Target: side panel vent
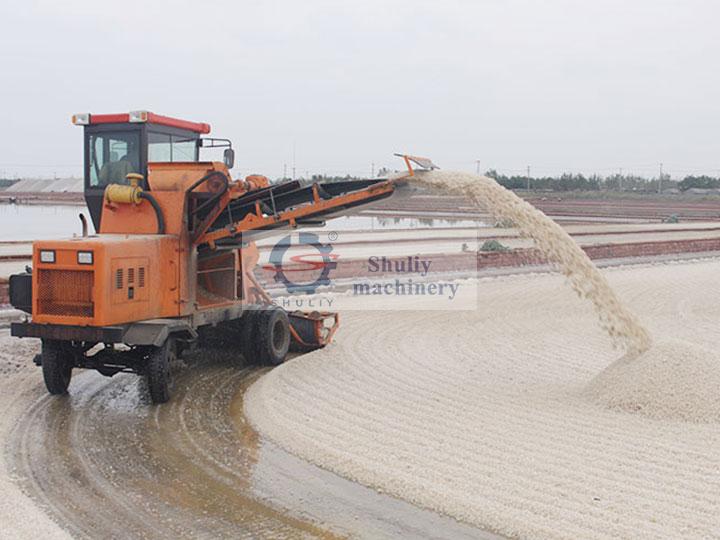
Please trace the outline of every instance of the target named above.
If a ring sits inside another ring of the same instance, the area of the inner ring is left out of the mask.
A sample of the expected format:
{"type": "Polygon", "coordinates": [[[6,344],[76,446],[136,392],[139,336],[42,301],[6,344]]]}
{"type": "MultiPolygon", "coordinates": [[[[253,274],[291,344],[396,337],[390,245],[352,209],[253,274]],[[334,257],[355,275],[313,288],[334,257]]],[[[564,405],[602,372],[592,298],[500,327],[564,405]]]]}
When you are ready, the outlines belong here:
{"type": "Polygon", "coordinates": [[[149,291],[152,284],[148,281],[149,277],[148,273],[150,270],[148,258],[142,257],[121,257],[112,259],[111,276],[113,276],[115,288],[112,290],[111,301],[112,304],[122,304],[130,302],[142,302],[149,300],[149,291]]]}

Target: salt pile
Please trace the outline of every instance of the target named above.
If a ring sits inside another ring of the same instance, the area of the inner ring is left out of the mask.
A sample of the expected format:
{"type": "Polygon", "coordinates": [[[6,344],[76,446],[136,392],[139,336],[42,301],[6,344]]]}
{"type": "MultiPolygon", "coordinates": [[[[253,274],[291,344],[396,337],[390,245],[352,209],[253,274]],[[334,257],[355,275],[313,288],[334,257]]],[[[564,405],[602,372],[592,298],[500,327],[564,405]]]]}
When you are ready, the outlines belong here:
{"type": "MultiPolygon", "coordinates": [[[[616,356],[589,303],[580,302],[557,274],[527,274],[478,280],[477,297],[481,310],[448,312],[422,310],[402,312],[348,311],[338,340],[327,348],[296,358],[261,376],[245,396],[244,413],[261,434],[296,455],[343,476],[417,504],[510,537],[575,539],[580,538],[720,538],[720,454],[720,431],[717,423],[650,420],[641,414],[625,414],[588,398],[588,382],[616,356]]],[[[672,335],[682,341],[675,347],[662,342],[631,362],[627,356],[599,379],[606,398],[616,391],[645,407],[669,406],[680,418],[706,418],[713,405],[703,399],[720,393],[717,371],[706,351],[714,349],[717,305],[709,291],[716,290],[720,259],[709,261],[616,268],[604,272],[620,295],[633,298],[633,306],[657,335],[672,335]]]]}
{"type": "Polygon", "coordinates": [[[656,343],[647,351],[635,358],[625,356],[608,367],[591,382],[586,391],[591,399],[610,408],[639,414],[662,420],[679,420],[693,422],[720,422],[720,357],[715,353],[686,341],[674,340],[666,340],[656,343]]]}
{"type": "Polygon", "coordinates": [[[404,312],[358,312],[349,316],[341,338],[332,346],[286,363],[260,378],[245,395],[245,414],[262,434],[297,455],[344,476],[422,506],[511,537],[544,538],[720,538],[717,511],[720,505],[718,462],[720,407],[720,367],[714,354],[689,342],[701,327],[705,346],[711,342],[716,305],[706,292],[715,284],[720,262],[616,270],[609,274],[624,295],[634,294],[637,304],[659,334],[673,335],[686,341],[663,341],[651,348],[650,334],[610,287],[608,281],[559,225],[491,179],[468,174],[433,171],[416,175],[416,182],[464,195],[499,219],[511,220],[564,275],[576,294],[591,301],[595,313],[560,287],[558,275],[515,276],[479,282],[477,299],[484,309],[470,312],[404,312]],[[614,356],[601,328],[626,354],[597,376],[597,371],[614,356]],[[683,324],[677,325],[677,305],[691,301],[694,309],[683,312],[683,324]]]}
{"type": "MultiPolygon", "coordinates": [[[[408,501],[510,537],[575,539],[580,538],[720,538],[720,468],[720,431],[717,423],[658,421],[604,407],[587,398],[586,385],[616,356],[589,303],[580,302],[558,274],[528,274],[479,279],[477,294],[482,309],[471,311],[347,311],[337,341],[327,348],[294,359],[261,376],[245,396],[244,412],[260,434],[300,457],[343,476],[408,501]]],[[[707,291],[715,286],[720,259],[704,263],[615,268],[604,272],[620,296],[633,296],[632,308],[652,325],[652,331],[713,349],[712,317],[718,310],[707,291]],[[692,303],[679,323],[677,309],[681,302],[692,303]],[[689,286],[677,288],[678,279],[689,286]]]]}
{"type": "Polygon", "coordinates": [[[578,295],[589,300],[593,303],[601,325],[615,343],[632,355],[636,355],[647,349],[651,343],[650,335],[633,313],[629,311],[617,296],[604,277],[581,248],[558,224],[534,207],[490,178],[466,173],[434,170],[417,172],[412,181],[465,196],[477,206],[485,208],[490,212],[495,220],[514,222],[522,235],[533,239],[536,246],[550,262],[558,266],[578,295]]]}

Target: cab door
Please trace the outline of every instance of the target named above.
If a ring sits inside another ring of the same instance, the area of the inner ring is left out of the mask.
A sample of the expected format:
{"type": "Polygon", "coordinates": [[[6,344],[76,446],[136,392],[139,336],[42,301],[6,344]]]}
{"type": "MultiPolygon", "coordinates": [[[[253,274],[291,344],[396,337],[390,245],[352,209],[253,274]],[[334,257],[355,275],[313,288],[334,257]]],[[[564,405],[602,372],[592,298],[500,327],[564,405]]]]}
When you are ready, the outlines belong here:
{"type": "Polygon", "coordinates": [[[85,132],[85,180],[84,193],[87,206],[96,231],[100,229],[104,191],[107,186],[114,183],[121,184],[127,184],[126,174],[131,173],[138,173],[147,176],[147,168],[146,135],[143,125],[121,124],[86,125],[85,132]]]}

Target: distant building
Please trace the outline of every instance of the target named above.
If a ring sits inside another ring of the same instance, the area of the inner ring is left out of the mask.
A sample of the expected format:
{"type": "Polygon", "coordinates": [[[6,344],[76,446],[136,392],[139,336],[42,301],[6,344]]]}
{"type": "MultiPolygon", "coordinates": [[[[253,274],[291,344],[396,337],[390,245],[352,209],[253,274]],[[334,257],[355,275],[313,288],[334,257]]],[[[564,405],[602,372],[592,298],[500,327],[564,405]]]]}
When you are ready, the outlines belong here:
{"type": "Polygon", "coordinates": [[[83,192],[83,182],[82,178],[63,178],[61,179],[22,179],[5,189],[6,192],[33,193],[42,192],[46,193],[51,192],[83,192]]]}

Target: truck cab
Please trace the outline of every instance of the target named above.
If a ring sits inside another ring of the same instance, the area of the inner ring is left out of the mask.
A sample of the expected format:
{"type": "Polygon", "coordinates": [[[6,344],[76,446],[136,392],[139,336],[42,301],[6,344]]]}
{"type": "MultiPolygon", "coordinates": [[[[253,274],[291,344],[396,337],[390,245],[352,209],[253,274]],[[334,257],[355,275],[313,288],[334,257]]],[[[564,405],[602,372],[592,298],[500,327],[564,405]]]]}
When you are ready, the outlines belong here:
{"type": "Polygon", "coordinates": [[[84,191],[86,203],[96,230],[100,230],[104,191],[109,184],[128,184],[127,175],[133,172],[142,175],[141,188],[148,190],[148,162],[198,162],[200,146],[204,143],[200,136],[211,132],[208,124],[188,121],[159,115],[146,111],[133,111],[120,114],[77,114],[73,116],[73,124],[84,126],[84,191]]]}

